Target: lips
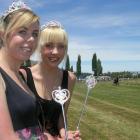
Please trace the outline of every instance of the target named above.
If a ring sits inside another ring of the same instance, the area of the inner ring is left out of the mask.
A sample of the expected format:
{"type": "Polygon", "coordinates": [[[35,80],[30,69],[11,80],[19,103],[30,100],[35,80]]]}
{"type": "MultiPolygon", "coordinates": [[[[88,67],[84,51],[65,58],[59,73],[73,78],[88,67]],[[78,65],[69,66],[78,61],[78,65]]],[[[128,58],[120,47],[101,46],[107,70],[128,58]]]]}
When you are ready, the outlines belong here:
{"type": "Polygon", "coordinates": [[[49,61],[54,62],[58,62],[59,60],[59,58],[57,57],[48,57],[49,61]]]}
{"type": "Polygon", "coordinates": [[[23,52],[27,53],[31,53],[32,51],[32,49],[28,47],[22,47],[23,52]]]}

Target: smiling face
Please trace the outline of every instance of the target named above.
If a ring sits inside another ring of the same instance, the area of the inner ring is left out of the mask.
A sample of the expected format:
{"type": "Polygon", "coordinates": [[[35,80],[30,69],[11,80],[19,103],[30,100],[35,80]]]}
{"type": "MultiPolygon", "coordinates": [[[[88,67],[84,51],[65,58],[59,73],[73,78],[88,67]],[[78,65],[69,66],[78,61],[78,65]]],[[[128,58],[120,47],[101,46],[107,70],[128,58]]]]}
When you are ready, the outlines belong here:
{"type": "Polygon", "coordinates": [[[46,28],[41,32],[40,41],[39,43],[41,48],[41,55],[43,63],[49,67],[58,67],[58,66],[62,61],[67,54],[67,48],[68,44],[67,35],[64,29],[58,27],[54,27],[50,28],[51,27],[47,28],[46,28]]]}
{"type": "Polygon", "coordinates": [[[8,49],[7,50],[11,56],[12,55],[15,58],[20,60],[23,61],[28,60],[29,58],[36,48],[38,42],[39,28],[39,24],[38,22],[34,22],[36,23],[32,23],[29,27],[21,27],[12,32],[8,35],[7,44],[8,45],[6,45],[8,49]]]}
{"type": "Polygon", "coordinates": [[[44,47],[42,47],[41,51],[42,61],[48,66],[52,67],[56,67],[60,64],[64,57],[66,50],[66,46],[62,43],[64,42],[54,42],[56,43],[52,42],[48,42],[50,43],[46,43],[44,47]]]}
{"type": "Polygon", "coordinates": [[[20,9],[22,10],[18,10],[11,13],[3,20],[3,44],[2,44],[6,50],[9,56],[12,57],[17,60],[23,61],[28,60],[31,55],[37,46],[38,42],[39,32],[39,19],[37,15],[36,15],[31,11],[27,9],[20,9]]]}

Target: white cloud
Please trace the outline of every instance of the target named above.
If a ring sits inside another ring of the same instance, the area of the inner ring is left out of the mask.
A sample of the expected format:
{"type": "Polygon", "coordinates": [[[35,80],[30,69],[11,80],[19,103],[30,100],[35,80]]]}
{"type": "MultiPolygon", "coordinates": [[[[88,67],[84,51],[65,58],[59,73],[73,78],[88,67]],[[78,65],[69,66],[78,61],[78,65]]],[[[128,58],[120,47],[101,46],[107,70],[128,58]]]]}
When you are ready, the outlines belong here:
{"type": "MultiPolygon", "coordinates": [[[[101,28],[116,27],[122,27],[135,24],[135,23],[139,23],[140,21],[140,17],[136,14],[133,15],[129,14],[126,14],[122,15],[99,15],[90,17],[86,17],[86,21],[85,19],[84,21],[85,17],[82,16],[81,19],[82,22],[81,23],[82,26],[87,25],[88,27],[95,28],[101,28]]],[[[80,22],[79,23],[80,25],[80,22]]]]}
{"type": "Polygon", "coordinates": [[[105,44],[103,41],[103,44],[99,44],[99,45],[93,43],[92,47],[91,44],[83,44],[83,42],[78,41],[74,40],[69,42],[69,48],[68,52],[70,56],[70,59],[74,61],[74,60],[78,60],[77,59],[78,54],[80,54],[83,61],[88,61],[92,59],[93,53],[96,53],[98,58],[105,61],[106,60],[112,61],[112,60],[116,61],[121,60],[119,61],[126,60],[140,60],[140,54],[138,50],[139,49],[137,45],[136,46],[136,52],[133,47],[132,49],[134,50],[131,50],[130,46],[123,46],[125,45],[120,43],[116,44],[111,43],[105,44]]]}

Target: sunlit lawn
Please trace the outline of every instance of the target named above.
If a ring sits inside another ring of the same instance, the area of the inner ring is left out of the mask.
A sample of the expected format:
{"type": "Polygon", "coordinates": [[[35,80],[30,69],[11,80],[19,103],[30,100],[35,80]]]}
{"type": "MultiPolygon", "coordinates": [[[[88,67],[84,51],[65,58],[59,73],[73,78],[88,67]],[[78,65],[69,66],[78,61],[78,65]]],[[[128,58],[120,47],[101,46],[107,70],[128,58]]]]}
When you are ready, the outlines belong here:
{"type": "MultiPolygon", "coordinates": [[[[82,139],[85,140],[140,140],[140,79],[135,79],[137,80],[131,80],[121,81],[119,86],[117,86],[113,85],[111,81],[109,82],[98,82],[98,83],[95,88],[91,91],[87,102],[86,111],[82,118],[82,120],[80,124],[80,130],[82,135],[82,139]]],[[[80,113],[81,108],[85,98],[86,92],[86,87],[84,83],[78,82],[77,83],[74,90],[74,91],[69,109],[68,115],[68,119],[69,129],[76,129],[77,124],[80,113]]]]}

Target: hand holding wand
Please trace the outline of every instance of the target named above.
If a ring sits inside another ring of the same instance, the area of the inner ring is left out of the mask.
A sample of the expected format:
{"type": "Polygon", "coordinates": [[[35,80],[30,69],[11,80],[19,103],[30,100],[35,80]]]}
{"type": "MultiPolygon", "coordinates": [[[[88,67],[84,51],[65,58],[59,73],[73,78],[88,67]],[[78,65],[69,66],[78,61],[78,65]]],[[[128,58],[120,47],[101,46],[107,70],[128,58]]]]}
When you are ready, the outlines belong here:
{"type": "Polygon", "coordinates": [[[56,102],[61,104],[63,116],[65,129],[65,140],[68,140],[67,126],[66,119],[64,111],[64,103],[69,99],[70,95],[70,94],[69,90],[65,89],[61,89],[61,87],[58,87],[58,89],[53,91],[52,92],[52,97],[56,102]]]}

